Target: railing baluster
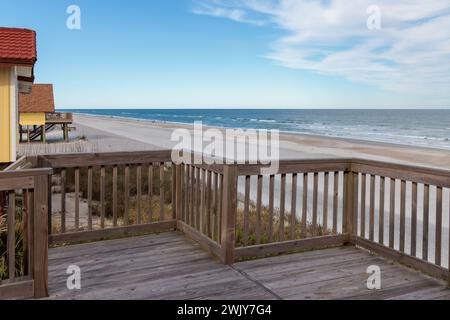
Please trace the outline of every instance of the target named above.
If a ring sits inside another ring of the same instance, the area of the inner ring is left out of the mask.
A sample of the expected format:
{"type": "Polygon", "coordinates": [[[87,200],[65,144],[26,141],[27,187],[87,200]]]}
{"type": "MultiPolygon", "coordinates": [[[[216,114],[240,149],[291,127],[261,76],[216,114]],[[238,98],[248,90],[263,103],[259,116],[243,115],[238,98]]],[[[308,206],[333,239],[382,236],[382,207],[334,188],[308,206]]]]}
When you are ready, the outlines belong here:
{"type": "Polygon", "coordinates": [[[200,199],[201,195],[201,170],[200,168],[196,168],[196,196],[195,194],[196,202],[196,209],[195,222],[196,228],[197,230],[201,230],[201,223],[200,219],[201,213],[201,203],[200,199]]]}
{"type": "Polygon", "coordinates": [[[381,176],[380,179],[379,208],[379,243],[383,245],[384,245],[384,230],[385,210],[385,177],[381,176]]]}
{"type": "Polygon", "coordinates": [[[324,233],[328,233],[328,206],[329,198],[328,200],[329,190],[329,172],[325,172],[324,175],[324,182],[323,201],[323,229],[324,233]]]}
{"type": "Polygon", "coordinates": [[[219,189],[218,196],[219,194],[218,203],[218,219],[219,223],[218,232],[218,241],[220,244],[220,242],[222,235],[222,217],[223,197],[223,190],[224,192],[223,186],[224,176],[225,175],[221,174],[219,176],[219,189]]]}
{"type": "Polygon", "coordinates": [[[443,196],[443,191],[442,187],[437,187],[436,194],[436,225],[435,252],[435,264],[440,266],[441,264],[442,242],[442,218],[443,208],[442,204],[443,196]]]}
{"type": "Polygon", "coordinates": [[[183,180],[183,192],[182,196],[183,200],[183,221],[187,224],[189,225],[188,203],[189,199],[189,168],[187,164],[184,164],[183,167],[183,176],[182,174],[183,180]]]}
{"type": "Polygon", "coordinates": [[[308,216],[307,212],[308,206],[308,184],[309,180],[308,177],[308,173],[303,173],[303,184],[302,189],[303,187],[302,208],[302,214],[301,229],[302,237],[306,237],[307,235],[307,224],[308,216]]]}
{"type": "Polygon", "coordinates": [[[201,169],[200,172],[201,177],[200,182],[200,231],[204,234],[206,234],[206,208],[205,204],[206,200],[206,194],[205,189],[206,181],[205,183],[206,177],[206,173],[205,169],[201,169]]]}
{"type": "Polygon", "coordinates": [[[149,205],[148,216],[149,222],[152,222],[153,220],[153,176],[154,174],[153,165],[151,162],[148,166],[148,207],[149,205]]]}
{"type": "Polygon", "coordinates": [[[375,176],[371,174],[370,181],[370,194],[369,215],[370,213],[369,219],[370,223],[369,232],[369,238],[372,242],[374,239],[375,219],[375,176]]]}
{"type": "Polygon", "coordinates": [[[317,221],[318,215],[318,179],[319,175],[316,171],[314,174],[313,187],[313,216],[312,218],[313,232],[315,236],[317,234],[318,226],[318,219],[317,221]]]}
{"type": "Polygon", "coordinates": [[[405,252],[405,242],[406,232],[405,234],[406,226],[406,182],[405,180],[401,180],[401,190],[400,211],[400,250],[401,252],[405,252]]]}
{"type": "Polygon", "coordinates": [[[196,187],[195,180],[195,168],[192,164],[190,167],[190,225],[195,228],[196,224],[195,219],[195,198],[196,200],[195,191],[195,185],[196,187]]]}
{"type": "Polygon", "coordinates": [[[165,194],[164,190],[165,176],[165,164],[166,163],[162,162],[160,164],[160,187],[159,185],[160,193],[160,201],[159,199],[160,205],[160,215],[159,219],[160,221],[164,221],[165,217],[165,210],[164,206],[165,202],[165,194]]]}
{"type": "Polygon", "coordinates": [[[338,214],[338,210],[339,190],[339,172],[334,172],[333,193],[333,234],[337,234],[338,214]]]}
{"type": "Polygon", "coordinates": [[[93,185],[93,171],[92,167],[89,167],[88,170],[88,226],[89,230],[92,230],[92,209],[93,185]]]}
{"type": "Polygon", "coordinates": [[[428,184],[424,184],[424,190],[423,211],[423,236],[422,243],[423,241],[422,248],[423,248],[422,257],[423,260],[428,261],[428,249],[429,243],[428,245],[429,231],[429,204],[430,188],[428,184]]]}
{"type": "Polygon", "coordinates": [[[80,170],[77,166],[77,168],[75,168],[75,201],[75,230],[78,231],[79,231],[79,220],[80,206],[79,208],[80,202],[79,204],[80,198],[80,170]]]}
{"type": "MultiPolygon", "coordinates": [[[[142,165],[138,163],[136,170],[136,183],[137,191],[136,206],[137,224],[141,224],[141,208],[142,188],[142,165]]],[[[172,205],[175,206],[174,202],[172,205]]]]}
{"type": "Polygon", "coordinates": [[[8,276],[10,281],[14,281],[16,272],[16,232],[15,234],[16,227],[15,212],[16,214],[15,195],[15,191],[8,191],[8,200],[7,223],[7,250],[8,272],[8,276]]]}
{"type": "Polygon", "coordinates": [[[207,175],[206,196],[206,228],[207,226],[206,231],[207,236],[211,238],[212,237],[211,218],[211,205],[212,204],[211,197],[211,190],[212,184],[211,177],[212,179],[211,172],[212,171],[207,170],[207,175]]]}
{"type": "Polygon", "coordinates": [[[257,184],[257,193],[256,214],[257,219],[256,232],[256,244],[260,244],[261,242],[261,231],[262,219],[261,215],[262,207],[262,186],[263,176],[259,175],[258,177],[257,184]]]}
{"type": "Polygon", "coordinates": [[[105,227],[105,210],[106,206],[105,201],[106,184],[105,179],[106,175],[105,168],[103,165],[101,168],[101,174],[100,189],[100,193],[101,213],[101,229],[104,229],[105,227]]]}
{"type": "Polygon", "coordinates": [[[275,175],[270,175],[269,182],[269,213],[268,230],[269,236],[268,234],[269,239],[269,243],[273,242],[273,235],[274,215],[274,201],[275,181],[275,175]]]}
{"type": "Polygon", "coordinates": [[[66,231],[66,169],[64,168],[62,169],[61,170],[61,233],[65,233],[66,231]]]}
{"type": "Polygon", "coordinates": [[[417,241],[417,183],[413,182],[412,184],[411,215],[411,255],[415,257],[416,257],[417,253],[416,243],[417,241]]]}
{"type": "Polygon", "coordinates": [[[129,172],[130,168],[129,165],[126,165],[124,171],[124,225],[127,226],[129,225],[129,192],[130,194],[129,187],[129,172]]]}
{"type": "Polygon", "coordinates": [[[396,183],[395,179],[391,178],[390,179],[390,198],[389,219],[389,247],[393,249],[395,244],[395,212],[396,192],[396,183]]]}
{"type": "Polygon", "coordinates": [[[291,238],[293,241],[296,237],[296,214],[297,194],[297,182],[298,176],[297,178],[297,173],[292,174],[292,181],[291,202],[291,238]]]}
{"type": "Polygon", "coordinates": [[[286,174],[282,174],[281,176],[280,195],[280,214],[279,235],[279,239],[280,241],[284,241],[285,237],[285,212],[286,192],[286,174]]]}
{"type": "Polygon", "coordinates": [[[171,167],[172,172],[171,183],[171,199],[172,215],[172,219],[176,220],[177,216],[181,217],[182,216],[177,214],[176,194],[176,183],[177,179],[176,174],[176,167],[173,163],[171,167]]]}
{"type": "Polygon", "coordinates": [[[117,204],[118,206],[118,198],[117,200],[118,192],[118,168],[116,164],[113,168],[113,226],[116,227],[117,227],[118,212],[117,204]]]}
{"type": "Polygon", "coordinates": [[[214,218],[213,225],[213,239],[217,241],[218,239],[218,230],[220,223],[219,224],[218,204],[220,195],[218,191],[219,177],[218,173],[214,173],[214,177],[213,188],[214,189],[213,196],[213,220],[214,218]]]}
{"type": "Polygon", "coordinates": [[[360,217],[360,229],[361,237],[366,238],[366,187],[366,174],[362,173],[361,186],[361,196],[360,217]]]}
{"type": "Polygon", "coordinates": [[[245,180],[245,189],[244,210],[244,245],[246,246],[248,245],[249,235],[249,214],[250,194],[250,185],[251,177],[246,175],[245,180]]]}

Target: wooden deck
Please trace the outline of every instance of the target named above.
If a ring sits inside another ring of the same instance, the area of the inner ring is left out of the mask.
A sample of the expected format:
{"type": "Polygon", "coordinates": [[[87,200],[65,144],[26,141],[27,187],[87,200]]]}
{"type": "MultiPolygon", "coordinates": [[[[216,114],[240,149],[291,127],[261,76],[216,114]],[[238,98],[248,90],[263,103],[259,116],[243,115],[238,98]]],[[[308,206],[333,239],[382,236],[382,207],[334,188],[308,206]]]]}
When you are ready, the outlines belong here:
{"type": "Polygon", "coordinates": [[[450,299],[450,291],[443,282],[438,281],[396,264],[392,263],[353,247],[345,247],[293,254],[236,263],[231,267],[222,264],[180,233],[171,232],[162,234],[50,249],[49,254],[49,281],[50,299],[260,299],[450,299]],[[366,287],[367,274],[366,270],[369,265],[378,265],[382,272],[382,291],[369,291],[366,287]],[[81,269],[81,290],[69,291],[66,286],[67,275],[66,270],[69,265],[78,265],[81,269]]]}

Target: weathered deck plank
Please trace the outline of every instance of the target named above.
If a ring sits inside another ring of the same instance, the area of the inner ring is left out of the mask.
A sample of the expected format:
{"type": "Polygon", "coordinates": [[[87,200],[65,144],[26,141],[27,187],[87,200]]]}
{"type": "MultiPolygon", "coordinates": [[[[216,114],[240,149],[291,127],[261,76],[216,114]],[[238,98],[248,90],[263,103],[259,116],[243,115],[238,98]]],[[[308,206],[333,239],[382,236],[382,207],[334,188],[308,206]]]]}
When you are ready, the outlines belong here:
{"type": "Polygon", "coordinates": [[[237,263],[230,267],[222,264],[179,233],[172,232],[155,235],[99,242],[81,245],[51,249],[49,255],[49,286],[51,299],[250,299],[374,299],[450,299],[450,292],[443,282],[435,280],[352,247],[343,247],[274,257],[237,263]],[[366,287],[368,265],[378,265],[382,272],[382,291],[369,291],[366,287]],[[78,265],[81,269],[82,289],[73,291],[67,289],[66,284],[67,277],[66,270],[69,265],[78,265]]]}

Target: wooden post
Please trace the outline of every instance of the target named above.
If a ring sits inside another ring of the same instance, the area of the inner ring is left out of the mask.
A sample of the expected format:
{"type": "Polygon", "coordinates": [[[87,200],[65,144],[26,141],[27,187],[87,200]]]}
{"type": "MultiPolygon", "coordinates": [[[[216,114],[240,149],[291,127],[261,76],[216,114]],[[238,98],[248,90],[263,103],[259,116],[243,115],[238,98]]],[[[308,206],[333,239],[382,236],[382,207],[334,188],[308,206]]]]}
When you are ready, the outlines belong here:
{"type": "Polygon", "coordinates": [[[355,230],[354,226],[355,222],[355,214],[356,210],[355,203],[355,196],[356,198],[355,192],[357,192],[357,188],[355,188],[355,180],[354,175],[357,179],[357,174],[350,171],[344,172],[344,213],[345,219],[344,224],[344,228],[343,232],[353,236],[355,234],[355,230]]]}
{"type": "Polygon", "coordinates": [[[68,125],[69,124],[65,123],[63,125],[63,132],[64,140],[65,142],[69,142],[68,126],[68,125]]]}
{"type": "Polygon", "coordinates": [[[234,165],[224,166],[224,174],[222,200],[222,215],[221,219],[222,225],[221,238],[222,262],[229,265],[234,263],[235,255],[235,241],[237,205],[237,167],[234,165]]]}
{"type": "Polygon", "coordinates": [[[36,299],[43,298],[48,296],[48,219],[48,214],[49,208],[48,204],[49,184],[48,185],[49,180],[47,175],[35,176],[34,200],[33,239],[33,267],[34,289],[34,296],[36,299]]]}
{"type": "Polygon", "coordinates": [[[45,145],[46,141],[46,127],[44,124],[42,127],[42,138],[41,136],[42,140],[42,144],[43,142],[45,145]]]}
{"type": "Polygon", "coordinates": [[[175,207],[175,212],[174,212],[176,221],[181,220],[182,220],[182,208],[183,204],[182,199],[182,176],[183,178],[182,171],[182,165],[179,164],[175,166],[175,182],[174,180],[175,188],[175,200],[176,206],[174,203],[175,207]]]}

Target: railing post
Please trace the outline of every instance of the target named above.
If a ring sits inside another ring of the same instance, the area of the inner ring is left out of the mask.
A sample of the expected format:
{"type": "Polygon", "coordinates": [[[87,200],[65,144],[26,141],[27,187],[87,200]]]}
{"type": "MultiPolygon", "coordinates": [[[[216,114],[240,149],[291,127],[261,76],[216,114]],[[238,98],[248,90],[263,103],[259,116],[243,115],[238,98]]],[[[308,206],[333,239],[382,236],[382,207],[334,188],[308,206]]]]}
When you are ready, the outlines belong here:
{"type": "Polygon", "coordinates": [[[345,171],[344,174],[344,210],[345,214],[344,227],[343,231],[352,237],[352,236],[356,235],[357,212],[358,190],[358,174],[351,171],[345,171]]]}
{"type": "Polygon", "coordinates": [[[36,299],[43,298],[48,296],[48,216],[49,212],[48,197],[50,190],[49,180],[48,175],[39,175],[34,178],[34,202],[33,237],[33,259],[32,264],[34,283],[34,296],[36,299]]]}
{"type": "Polygon", "coordinates": [[[236,226],[237,204],[237,166],[233,165],[224,165],[223,181],[222,204],[221,231],[222,262],[229,265],[234,263],[235,255],[235,238],[236,226]]]}

